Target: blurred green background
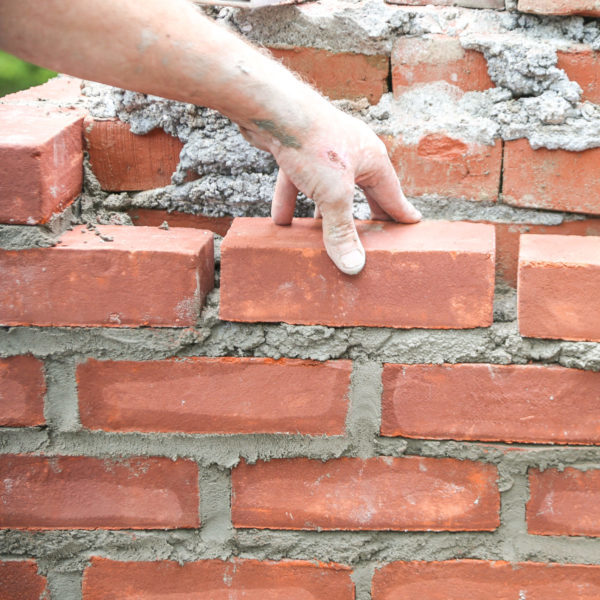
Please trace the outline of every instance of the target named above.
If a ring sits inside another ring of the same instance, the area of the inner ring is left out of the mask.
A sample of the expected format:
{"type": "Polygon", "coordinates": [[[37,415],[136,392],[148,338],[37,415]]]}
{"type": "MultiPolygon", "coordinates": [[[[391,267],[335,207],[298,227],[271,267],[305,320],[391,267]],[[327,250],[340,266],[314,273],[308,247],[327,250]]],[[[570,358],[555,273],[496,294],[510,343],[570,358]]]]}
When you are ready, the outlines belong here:
{"type": "Polygon", "coordinates": [[[45,82],[56,75],[56,73],[21,60],[7,53],[0,51],[0,96],[1,96],[31,87],[45,82]]]}

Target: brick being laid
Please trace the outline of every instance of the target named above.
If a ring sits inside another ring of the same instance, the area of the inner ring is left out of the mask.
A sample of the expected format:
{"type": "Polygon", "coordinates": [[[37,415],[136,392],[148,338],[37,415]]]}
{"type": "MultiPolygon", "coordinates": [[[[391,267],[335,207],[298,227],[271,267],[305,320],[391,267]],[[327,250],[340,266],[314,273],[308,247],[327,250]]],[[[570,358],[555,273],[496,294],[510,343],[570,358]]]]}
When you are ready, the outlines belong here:
{"type": "Polygon", "coordinates": [[[489,326],[492,322],[495,247],[493,226],[459,222],[424,222],[408,226],[387,222],[360,222],[356,225],[367,255],[366,267],[356,276],[345,275],[338,271],[327,255],[322,240],[321,222],[310,219],[295,219],[291,227],[276,226],[270,219],[238,218],[234,222],[222,245],[221,295],[220,316],[224,320],[259,322],[279,322],[341,326],[366,326],[408,328],[468,328],[489,326]]]}

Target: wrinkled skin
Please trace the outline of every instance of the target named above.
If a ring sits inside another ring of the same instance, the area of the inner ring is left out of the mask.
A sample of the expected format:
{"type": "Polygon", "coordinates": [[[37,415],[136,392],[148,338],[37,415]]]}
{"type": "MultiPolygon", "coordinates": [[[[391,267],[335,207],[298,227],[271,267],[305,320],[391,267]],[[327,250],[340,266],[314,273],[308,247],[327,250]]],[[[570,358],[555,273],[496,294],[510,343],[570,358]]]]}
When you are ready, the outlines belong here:
{"type": "Polygon", "coordinates": [[[205,17],[187,0],[38,0],[0,0],[0,47],[25,59],[62,72],[120,87],[213,108],[232,119],[251,143],[272,153],[280,167],[272,208],[272,218],[280,225],[291,224],[298,189],[316,203],[316,215],[322,217],[324,244],[331,259],[344,273],[357,274],[365,265],[365,254],[353,223],[352,208],[355,182],[365,191],[374,219],[390,219],[405,223],[418,222],[421,214],[405,199],[383,144],[364,123],[339,111],[282,66],[238,37],[205,17]]]}

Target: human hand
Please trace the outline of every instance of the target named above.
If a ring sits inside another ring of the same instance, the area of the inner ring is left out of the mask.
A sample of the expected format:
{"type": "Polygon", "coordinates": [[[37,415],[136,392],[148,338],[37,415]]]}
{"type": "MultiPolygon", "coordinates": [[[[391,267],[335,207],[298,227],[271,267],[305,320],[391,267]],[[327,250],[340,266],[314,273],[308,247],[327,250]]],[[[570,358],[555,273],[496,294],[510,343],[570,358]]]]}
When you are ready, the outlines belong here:
{"type": "Polygon", "coordinates": [[[365,263],[365,252],[357,234],[352,212],[355,182],[363,189],[371,209],[371,218],[379,220],[393,220],[403,223],[413,223],[421,220],[421,214],[405,197],[389,158],[384,144],[365,123],[338,110],[324,101],[312,116],[309,127],[304,132],[291,137],[287,134],[274,137],[268,148],[274,155],[280,167],[272,205],[272,218],[278,225],[291,225],[298,191],[302,192],[316,203],[315,215],[323,219],[323,239],[328,255],[342,272],[353,275],[361,271],[365,263]]]}

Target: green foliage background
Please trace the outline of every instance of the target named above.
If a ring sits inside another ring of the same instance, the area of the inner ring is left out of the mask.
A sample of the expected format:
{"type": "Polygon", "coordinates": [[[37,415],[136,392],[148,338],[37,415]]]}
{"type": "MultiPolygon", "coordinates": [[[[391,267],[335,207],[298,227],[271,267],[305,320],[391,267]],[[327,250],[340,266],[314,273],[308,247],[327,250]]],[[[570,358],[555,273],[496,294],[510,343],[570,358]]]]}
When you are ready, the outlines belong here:
{"type": "Polygon", "coordinates": [[[41,84],[45,82],[56,75],[56,73],[21,60],[7,53],[0,51],[0,96],[1,96],[41,84]]]}

